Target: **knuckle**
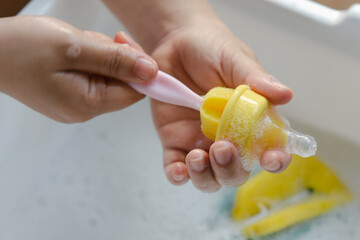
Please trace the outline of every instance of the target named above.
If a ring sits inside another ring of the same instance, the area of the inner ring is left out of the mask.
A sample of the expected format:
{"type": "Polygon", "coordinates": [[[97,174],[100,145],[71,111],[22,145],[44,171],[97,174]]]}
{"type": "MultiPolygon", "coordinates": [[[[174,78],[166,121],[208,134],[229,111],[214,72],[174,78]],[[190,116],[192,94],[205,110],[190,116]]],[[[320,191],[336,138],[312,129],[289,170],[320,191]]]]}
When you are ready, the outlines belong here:
{"type": "Polygon", "coordinates": [[[94,92],[90,92],[86,95],[85,96],[83,100],[83,115],[88,116],[95,116],[99,114],[102,110],[104,105],[105,99],[105,94],[101,91],[97,90],[99,91],[94,92]]]}
{"type": "Polygon", "coordinates": [[[126,52],[123,47],[119,47],[115,48],[111,46],[108,46],[109,50],[109,52],[108,56],[105,60],[103,66],[105,71],[109,73],[112,76],[121,75],[125,73],[128,65],[127,60],[127,56],[126,52]]]}
{"type": "Polygon", "coordinates": [[[81,52],[81,46],[79,42],[77,41],[73,41],[75,42],[70,43],[66,50],[65,54],[66,58],[66,59],[71,60],[77,59],[80,56],[81,52]]]}
{"type": "Polygon", "coordinates": [[[80,55],[82,52],[81,40],[78,36],[77,32],[67,32],[62,35],[62,36],[58,41],[59,46],[62,52],[62,56],[63,56],[65,62],[69,62],[70,63],[74,62],[74,60],[78,59],[80,55]]]}
{"type": "Polygon", "coordinates": [[[97,90],[98,91],[91,91],[91,90],[82,96],[81,97],[76,108],[71,114],[71,122],[85,122],[100,114],[106,110],[104,107],[105,103],[105,95],[106,94],[101,91],[97,90]]]}

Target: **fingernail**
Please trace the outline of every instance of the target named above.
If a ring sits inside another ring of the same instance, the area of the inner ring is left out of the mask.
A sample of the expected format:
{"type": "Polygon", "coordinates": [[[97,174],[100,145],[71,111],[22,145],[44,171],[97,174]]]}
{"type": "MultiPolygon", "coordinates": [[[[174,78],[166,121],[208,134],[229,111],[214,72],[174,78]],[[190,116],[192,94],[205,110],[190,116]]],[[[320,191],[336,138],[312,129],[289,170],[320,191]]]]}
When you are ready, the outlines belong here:
{"type": "Polygon", "coordinates": [[[199,159],[193,159],[190,161],[190,165],[192,169],[196,172],[201,172],[205,169],[206,165],[203,159],[201,158],[197,158],[199,159]]]}
{"type": "Polygon", "coordinates": [[[272,163],[266,166],[266,170],[273,172],[279,171],[280,170],[282,165],[281,166],[281,162],[277,161],[273,161],[272,163]]]}
{"type": "Polygon", "coordinates": [[[175,174],[173,177],[174,180],[178,182],[182,181],[185,177],[183,174],[175,174]]]}
{"type": "Polygon", "coordinates": [[[221,165],[224,165],[230,162],[232,156],[232,152],[230,147],[228,146],[223,146],[223,147],[215,149],[214,150],[214,156],[217,163],[221,165]]]}
{"type": "Polygon", "coordinates": [[[153,62],[149,60],[142,57],[136,58],[135,71],[136,76],[145,81],[151,80],[151,79],[155,77],[156,64],[153,62]]]}

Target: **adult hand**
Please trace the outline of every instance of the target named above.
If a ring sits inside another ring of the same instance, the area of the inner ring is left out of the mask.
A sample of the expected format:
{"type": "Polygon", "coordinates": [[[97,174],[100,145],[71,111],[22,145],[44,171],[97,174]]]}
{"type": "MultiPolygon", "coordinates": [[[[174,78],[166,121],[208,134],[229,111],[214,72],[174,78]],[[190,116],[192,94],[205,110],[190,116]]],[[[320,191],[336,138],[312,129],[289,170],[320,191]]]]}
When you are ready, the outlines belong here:
{"type": "MultiPolygon", "coordinates": [[[[278,82],[262,68],[251,49],[233,35],[229,29],[220,21],[206,0],[139,0],[135,1],[119,0],[103,0],[109,8],[123,23],[144,48],[148,52],[155,58],[161,69],[179,79],[199,94],[204,94],[213,87],[217,86],[236,87],[241,84],[248,84],[255,91],[265,96],[274,104],[286,104],[292,97],[292,91],[278,82]]],[[[200,190],[210,192],[218,190],[222,185],[231,186],[238,186],[245,182],[249,174],[243,167],[237,151],[234,145],[226,141],[211,142],[201,133],[199,113],[193,110],[167,104],[152,100],[152,109],[154,121],[164,148],[163,158],[166,175],[170,182],[177,185],[183,184],[191,178],[192,182],[200,190]]],[[[262,167],[271,172],[279,172],[285,169],[291,160],[291,155],[279,150],[265,152],[260,160],[262,167]]]]}
{"type": "MultiPolygon", "coordinates": [[[[100,114],[121,109],[134,103],[144,97],[128,86],[125,82],[147,82],[156,76],[158,67],[154,60],[143,52],[126,44],[114,43],[112,39],[100,33],[79,30],[59,20],[47,17],[29,16],[16,17],[0,19],[0,91],[12,96],[25,104],[49,117],[62,122],[83,122],[100,114]]],[[[116,36],[118,42],[126,42],[128,35],[119,32],[116,36]]]]}
{"type": "MultiPolygon", "coordinates": [[[[216,17],[198,17],[189,17],[187,21],[170,32],[160,40],[152,55],[159,65],[160,69],[176,77],[199,94],[204,94],[214,86],[224,86],[234,88],[241,84],[248,84],[255,91],[266,97],[274,104],[286,104],[292,97],[292,90],[278,82],[275,78],[265,71],[250,48],[232,34],[230,30],[216,17]]],[[[163,158],[166,175],[169,181],[176,185],[184,184],[190,177],[196,188],[209,193],[218,190],[222,186],[239,186],[247,180],[249,173],[243,166],[238,151],[232,143],[225,141],[211,142],[201,133],[199,113],[193,110],[171,105],[152,100],[152,108],[154,121],[164,148],[163,158]]],[[[267,170],[275,173],[280,172],[288,166],[291,160],[291,155],[281,150],[272,150],[264,153],[260,160],[262,167],[267,170]]]]}

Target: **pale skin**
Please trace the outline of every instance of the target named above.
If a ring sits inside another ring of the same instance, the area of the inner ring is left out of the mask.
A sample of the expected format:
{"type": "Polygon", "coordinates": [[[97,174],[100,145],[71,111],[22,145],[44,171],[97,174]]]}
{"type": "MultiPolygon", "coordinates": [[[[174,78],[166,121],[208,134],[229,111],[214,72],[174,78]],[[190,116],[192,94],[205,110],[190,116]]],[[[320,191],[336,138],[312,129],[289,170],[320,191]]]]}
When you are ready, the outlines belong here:
{"type": "MultiPolygon", "coordinates": [[[[158,68],[176,77],[198,93],[203,94],[215,86],[235,87],[241,84],[248,84],[255,91],[265,96],[274,104],[286,104],[292,97],[292,90],[278,82],[262,68],[251,49],[238,39],[219,19],[205,0],[140,0],[136,1],[120,0],[103,0],[127,27],[138,43],[122,32],[116,33],[115,42],[103,34],[79,30],[59,20],[43,17],[19,17],[0,19],[0,42],[5,43],[0,46],[0,90],[53,119],[64,122],[82,122],[104,113],[119,110],[132,104],[144,97],[130,88],[125,82],[142,82],[149,81],[156,76],[158,68]]],[[[152,100],[152,111],[155,124],[164,149],[163,158],[165,172],[169,181],[176,185],[185,184],[190,178],[197,189],[206,192],[215,192],[223,186],[239,186],[247,180],[249,173],[242,168],[237,149],[228,141],[211,142],[201,133],[199,113],[193,110],[167,104],[152,100]]],[[[280,150],[272,150],[264,153],[260,161],[263,168],[274,173],[284,171],[290,162],[292,156],[280,150]]]]}
{"type": "MultiPolygon", "coordinates": [[[[236,87],[241,84],[248,84],[255,91],[265,96],[274,104],[284,104],[290,101],[293,95],[292,90],[278,82],[261,66],[251,49],[235,36],[231,32],[219,19],[205,0],[138,0],[135,5],[131,1],[121,0],[103,0],[124,24],[139,43],[157,61],[159,68],[179,79],[199,94],[204,94],[213,87],[218,86],[236,87]]],[[[204,192],[213,192],[218,190],[223,186],[239,186],[247,180],[249,173],[242,168],[237,149],[229,142],[225,141],[211,142],[201,133],[199,115],[196,111],[159,102],[152,99],[152,110],[154,122],[163,146],[163,160],[165,172],[168,180],[175,185],[181,185],[191,179],[195,187],[204,192]]],[[[291,160],[291,155],[281,150],[274,150],[263,153],[260,162],[263,168],[271,172],[276,173],[283,171],[289,164],[291,160]]]]}
{"type": "MultiPolygon", "coordinates": [[[[62,122],[82,122],[104,113],[122,109],[138,101],[144,97],[128,86],[125,82],[147,82],[156,76],[158,68],[156,62],[148,55],[131,47],[127,44],[114,43],[113,39],[100,33],[79,30],[59,20],[47,17],[22,16],[0,19],[0,91],[12,96],[35,110],[49,117],[62,122]]],[[[116,39],[126,39],[127,35],[120,32],[116,35],[116,39]]]]}

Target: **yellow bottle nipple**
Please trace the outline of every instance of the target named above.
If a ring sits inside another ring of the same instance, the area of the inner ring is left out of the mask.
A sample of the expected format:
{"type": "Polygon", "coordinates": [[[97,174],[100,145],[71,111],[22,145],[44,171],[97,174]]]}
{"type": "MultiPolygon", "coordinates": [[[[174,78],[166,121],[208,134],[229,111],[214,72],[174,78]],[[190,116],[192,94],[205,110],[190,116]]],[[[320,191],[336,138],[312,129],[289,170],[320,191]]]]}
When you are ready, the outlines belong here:
{"type": "Polygon", "coordinates": [[[210,139],[214,141],[221,140],[230,140],[239,150],[241,158],[244,160],[245,168],[251,168],[253,158],[257,159],[266,151],[272,149],[283,149],[289,152],[305,157],[314,155],[316,150],[316,141],[310,136],[304,135],[290,129],[287,120],[277,112],[275,107],[271,106],[266,98],[249,89],[248,85],[241,85],[234,89],[219,87],[213,88],[205,95],[202,107],[200,111],[202,132],[210,139]]]}

